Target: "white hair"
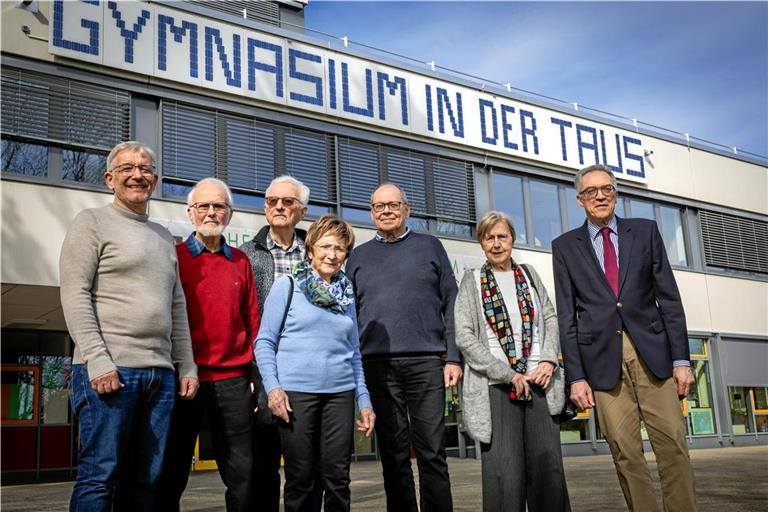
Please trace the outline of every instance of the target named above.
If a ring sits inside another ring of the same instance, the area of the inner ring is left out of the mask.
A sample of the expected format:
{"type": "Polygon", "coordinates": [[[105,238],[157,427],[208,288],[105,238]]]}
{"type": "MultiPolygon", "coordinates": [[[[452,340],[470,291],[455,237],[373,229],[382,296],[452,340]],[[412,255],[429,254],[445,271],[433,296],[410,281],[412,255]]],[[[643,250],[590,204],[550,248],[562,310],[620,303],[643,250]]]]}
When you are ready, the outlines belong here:
{"type": "Polygon", "coordinates": [[[156,157],[154,152],[150,147],[143,143],[136,141],[125,141],[114,146],[107,157],[106,163],[108,171],[112,169],[112,163],[116,157],[120,152],[127,151],[136,152],[142,155],[149,157],[151,165],[154,166],[156,162],[156,157]]]}
{"type": "Polygon", "coordinates": [[[228,204],[230,207],[233,206],[233,199],[231,191],[227,184],[221,180],[212,177],[208,177],[203,179],[196,183],[190,191],[187,196],[187,207],[191,206],[193,203],[193,196],[198,187],[204,184],[208,184],[215,185],[219,186],[225,193],[227,197],[228,204]]]}
{"type": "Polygon", "coordinates": [[[277,177],[271,181],[265,192],[265,196],[270,196],[270,190],[276,185],[282,183],[288,183],[296,187],[299,194],[299,200],[303,206],[307,206],[310,194],[310,189],[300,181],[293,177],[288,175],[283,175],[277,177]]]}

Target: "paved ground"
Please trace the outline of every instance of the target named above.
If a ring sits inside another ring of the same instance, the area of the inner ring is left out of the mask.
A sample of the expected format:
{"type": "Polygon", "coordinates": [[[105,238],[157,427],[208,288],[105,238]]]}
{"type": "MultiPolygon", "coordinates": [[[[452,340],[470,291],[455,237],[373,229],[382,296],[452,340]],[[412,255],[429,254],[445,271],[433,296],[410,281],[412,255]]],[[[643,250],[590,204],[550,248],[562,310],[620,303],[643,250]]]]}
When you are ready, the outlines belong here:
{"type": "MultiPolygon", "coordinates": [[[[699,512],[763,512],[768,510],[768,446],[758,447],[706,449],[692,450],[691,455],[695,470],[699,512]]],[[[591,456],[587,457],[569,457],[564,460],[573,512],[601,512],[626,510],[610,456],[591,456]]],[[[41,512],[66,510],[72,482],[2,486],[1,505],[4,511],[27,511],[41,512]]],[[[386,510],[379,461],[352,463],[352,510],[377,512],[386,510]]],[[[480,464],[478,460],[450,458],[449,462],[454,501],[456,511],[474,512],[481,510],[480,475],[480,464]]],[[[223,511],[223,486],[216,472],[199,472],[192,475],[182,503],[182,510],[200,512],[223,511]]],[[[650,454],[648,458],[658,495],[658,481],[654,457],[650,454]]]]}

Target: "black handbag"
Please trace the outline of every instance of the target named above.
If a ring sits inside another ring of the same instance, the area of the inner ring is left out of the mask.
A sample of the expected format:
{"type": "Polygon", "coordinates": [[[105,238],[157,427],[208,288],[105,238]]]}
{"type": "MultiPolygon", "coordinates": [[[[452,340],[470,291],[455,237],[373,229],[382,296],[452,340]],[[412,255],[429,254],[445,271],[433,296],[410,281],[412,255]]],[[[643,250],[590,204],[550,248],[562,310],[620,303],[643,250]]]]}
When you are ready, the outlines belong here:
{"type": "Polygon", "coordinates": [[[571,387],[567,380],[564,367],[562,361],[558,364],[563,369],[564,373],[563,376],[565,380],[564,392],[565,396],[565,405],[563,410],[557,417],[558,423],[563,423],[572,420],[577,416],[579,411],[578,407],[570,398],[571,387]]]}
{"type": "MultiPolygon", "coordinates": [[[[259,371],[257,364],[253,361],[252,366],[253,395],[252,399],[253,405],[256,409],[254,423],[256,427],[267,427],[275,424],[274,417],[268,405],[268,395],[264,387],[263,380],[259,371]]],[[[294,282],[291,276],[288,298],[279,331],[279,336],[281,337],[284,330],[286,321],[291,305],[294,288],[294,282]]],[[[278,338],[276,352],[279,347],[280,339],[278,338]]]]}

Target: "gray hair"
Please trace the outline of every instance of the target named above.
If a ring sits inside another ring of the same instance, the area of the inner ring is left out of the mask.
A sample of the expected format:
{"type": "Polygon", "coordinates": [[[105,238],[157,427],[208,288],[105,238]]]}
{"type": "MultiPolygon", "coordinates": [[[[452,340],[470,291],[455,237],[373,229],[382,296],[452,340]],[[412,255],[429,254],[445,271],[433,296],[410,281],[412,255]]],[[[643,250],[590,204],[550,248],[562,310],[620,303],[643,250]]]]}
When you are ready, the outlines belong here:
{"type": "Polygon", "coordinates": [[[299,196],[299,200],[303,206],[307,206],[309,201],[310,193],[310,188],[294,177],[287,175],[282,175],[273,179],[265,191],[265,196],[269,196],[269,193],[273,186],[282,183],[288,183],[294,186],[298,190],[299,196]]]}
{"type": "Polygon", "coordinates": [[[581,169],[577,172],[574,179],[574,183],[576,190],[577,194],[581,193],[580,187],[582,178],[587,174],[592,172],[599,171],[603,172],[609,175],[611,179],[612,185],[618,190],[615,176],[612,170],[608,166],[601,164],[596,164],[581,169]]]}
{"type": "Polygon", "coordinates": [[[478,242],[482,243],[486,235],[497,223],[501,222],[506,223],[509,229],[513,244],[516,239],[516,231],[513,223],[510,217],[505,213],[498,211],[489,211],[477,222],[476,235],[478,242]]]}
{"type": "Polygon", "coordinates": [[[118,144],[112,149],[107,157],[106,164],[108,170],[112,170],[112,163],[119,153],[123,151],[128,151],[140,153],[142,155],[149,157],[151,165],[155,166],[156,162],[156,157],[154,151],[147,145],[137,141],[126,141],[118,144]]]}
{"type": "Polygon", "coordinates": [[[191,206],[193,203],[193,196],[195,192],[201,185],[208,184],[219,186],[222,190],[223,189],[227,197],[228,205],[232,206],[234,202],[232,194],[230,189],[226,183],[216,178],[208,177],[203,179],[196,183],[190,191],[187,196],[187,207],[191,206]]]}
{"type": "Polygon", "coordinates": [[[373,203],[373,197],[376,192],[381,188],[385,186],[391,186],[396,188],[400,192],[402,200],[405,205],[409,205],[406,193],[404,189],[400,186],[392,182],[382,182],[375,188],[371,194],[370,202],[373,203]]]}

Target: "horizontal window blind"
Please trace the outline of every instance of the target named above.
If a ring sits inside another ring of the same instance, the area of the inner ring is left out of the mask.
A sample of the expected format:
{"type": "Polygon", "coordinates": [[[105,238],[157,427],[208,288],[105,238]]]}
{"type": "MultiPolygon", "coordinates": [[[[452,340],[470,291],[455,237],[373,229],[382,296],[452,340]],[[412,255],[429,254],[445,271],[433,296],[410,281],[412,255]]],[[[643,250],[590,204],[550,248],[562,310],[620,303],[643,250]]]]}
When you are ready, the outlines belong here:
{"type": "Polygon", "coordinates": [[[230,14],[243,18],[279,26],[279,7],[277,3],[265,0],[188,0],[188,3],[230,14]]]}
{"type": "Polygon", "coordinates": [[[436,214],[442,217],[457,220],[474,222],[474,193],[468,193],[474,191],[472,168],[463,162],[438,158],[433,164],[434,200],[436,214]]]}
{"type": "Polygon", "coordinates": [[[339,171],[341,183],[341,197],[342,201],[352,206],[358,206],[368,208],[370,201],[370,196],[380,182],[379,155],[379,146],[345,138],[340,138],[338,142],[338,153],[339,171]]]}
{"type": "Polygon", "coordinates": [[[130,97],[128,93],[82,82],[7,67],[2,69],[2,131],[4,136],[16,136],[34,139],[44,139],[48,142],[107,151],[120,142],[130,139],[130,97]]]}
{"type": "Polygon", "coordinates": [[[320,133],[289,128],[285,130],[283,147],[285,166],[283,173],[293,176],[309,187],[311,192],[310,196],[311,200],[335,200],[335,189],[332,185],[331,175],[332,163],[332,146],[333,142],[331,136],[320,133]]]}
{"type": "Polygon", "coordinates": [[[162,102],[162,176],[195,182],[210,176],[217,177],[236,189],[263,193],[276,175],[287,174],[293,176],[310,187],[312,200],[335,201],[334,158],[332,135],[261,122],[247,117],[170,102],[162,102]]]}
{"type": "Polygon", "coordinates": [[[166,177],[170,176],[195,181],[215,175],[216,163],[216,112],[202,110],[170,103],[164,103],[162,110],[162,174],[166,177]]]}
{"type": "Polygon", "coordinates": [[[740,217],[712,211],[699,210],[702,241],[704,248],[705,263],[709,266],[720,267],[768,274],[768,222],[740,217]]]}
{"type": "Polygon", "coordinates": [[[386,151],[387,173],[387,181],[395,183],[405,190],[410,204],[412,213],[419,214],[426,214],[430,213],[427,206],[426,165],[423,157],[393,150],[386,151]]]}

